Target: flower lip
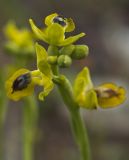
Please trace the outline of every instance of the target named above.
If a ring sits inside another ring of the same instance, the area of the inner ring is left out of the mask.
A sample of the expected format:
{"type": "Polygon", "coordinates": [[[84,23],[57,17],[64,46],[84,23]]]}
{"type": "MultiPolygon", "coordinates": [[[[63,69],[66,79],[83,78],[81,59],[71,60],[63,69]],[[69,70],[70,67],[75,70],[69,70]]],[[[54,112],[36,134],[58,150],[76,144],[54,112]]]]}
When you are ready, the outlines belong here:
{"type": "Polygon", "coordinates": [[[12,93],[14,93],[15,91],[19,91],[24,89],[27,88],[28,84],[32,83],[31,82],[31,77],[30,73],[26,73],[22,75],[21,75],[15,79],[14,83],[13,81],[12,90],[13,88],[12,93]]]}
{"type": "Polygon", "coordinates": [[[118,94],[115,90],[108,88],[103,88],[99,89],[95,89],[95,91],[97,95],[97,97],[102,98],[110,98],[119,96],[119,92],[118,94]]]}
{"type": "Polygon", "coordinates": [[[53,22],[56,23],[57,23],[62,26],[63,26],[63,27],[67,25],[65,18],[64,18],[61,16],[57,16],[53,18],[53,22]]]}

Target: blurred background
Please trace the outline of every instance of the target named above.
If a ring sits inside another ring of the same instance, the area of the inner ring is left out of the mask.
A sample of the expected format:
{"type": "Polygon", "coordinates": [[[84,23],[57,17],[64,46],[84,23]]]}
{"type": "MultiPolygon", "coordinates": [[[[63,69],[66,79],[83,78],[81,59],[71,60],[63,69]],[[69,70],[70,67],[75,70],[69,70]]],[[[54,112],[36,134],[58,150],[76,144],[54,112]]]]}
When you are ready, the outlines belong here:
{"type": "MultiPolygon", "coordinates": [[[[67,70],[63,69],[62,72],[64,72],[73,80],[75,74],[81,70],[84,65],[88,66],[90,68],[93,81],[95,85],[96,85],[106,82],[115,82],[119,85],[124,86],[128,92],[129,86],[129,11],[129,0],[59,0],[0,0],[0,13],[1,17],[0,22],[0,67],[3,68],[7,64],[12,62],[9,56],[5,54],[2,48],[2,44],[5,39],[2,32],[4,27],[8,20],[15,20],[18,25],[30,28],[28,21],[29,18],[33,18],[40,28],[43,26],[43,19],[50,14],[56,12],[66,17],[72,17],[76,25],[76,30],[72,34],[83,32],[87,35],[76,43],[79,44],[87,44],[90,49],[90,54],[85,60],[75,61],[71,69],[67,70]]],[[[46,99],[44,103],[39,102],[39,113],[38,128],[33,155],[35,160],[79,160],[79,153],[73,139],[70,128],[69,119],[69,115],[62,101],[60,96],[55,89],[46,99]]],[[[84,117],[90,140],[93,160],[129,160],[129,103],[128,98],[123,105],[117,108],[104,110],[100,109],[92,111],[88,110],[82,110],[82,114],[84,117]]],[[[5,127],[5,137],[4,144],[5,160],[22,160],[22,141],[21,134],[22,108],[21,102],[10,102],[9,104],[5,127]]],[[[35,67],[35,61],[32,67],[35,67]]]]}

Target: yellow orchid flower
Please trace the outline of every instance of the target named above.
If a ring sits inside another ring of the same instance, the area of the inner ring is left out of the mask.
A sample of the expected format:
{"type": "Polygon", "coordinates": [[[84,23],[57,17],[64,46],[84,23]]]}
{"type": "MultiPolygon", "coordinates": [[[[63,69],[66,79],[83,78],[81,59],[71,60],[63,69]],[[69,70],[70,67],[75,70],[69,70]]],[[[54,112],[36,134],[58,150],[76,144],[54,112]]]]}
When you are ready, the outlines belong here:
{"type": "Polygon", "coordinates": [[[62,17],[55,13],[50,15],[45,18],[45,23],[47,26],[47,27],[43,29],[39,29],[35,24],[32,19],[29,20],[31,27],[35,35],[36,35],[38,39],[42,40],[47,43],[51,45],[58,46],[65,46],[71,44],[75,42],[79,39],[85,35],[85,33],[81,33],[77,35],[68,37],[69,38],[65,38],[65,32],[69,32],[73,31],[75,27],[74,23],[71,18],[62,18],[62,17]]]}
{"type": "Polygon", "coordinates": [[[5,49],[10,52],[14,54],[20,54],[25,55],[23,54],[27,55],[30,54],[28,55],[34,54],[34,42],[32,34],[27,28],[20,28],[22,29],[17,28],[16,24],[14,23],[16,22],[11,21],[5,26],[4,31],[4,33],[6,37],[7,41],[5,44],[5,49]]]}
{"type": "Polygon", "coordinates": [[[48,63],[47,62],[47,54],[46,50],[42,47],[40,45],[36,44],[37,63],[38,70],[30,71],[26,69],[21,69],[15,72],[6,82],[5,87],[7,92],[7,96],[11,99],[15,101],[16,101],[26,96],[28,96],[32,94],[34,89],[35,85],[38,85],[43,87],[43,91],[41,93],[40,91],[39,98],[40,100],[44,100],[44,99],[49,93],[53,88],[54,85],[52,81],[52,76],[51,69],[48,63]],[[41,64],[44,63],[43,65],[41,64]]]}
{"type": "Polygon", "coordinates": [[[101,85],[97,87],[94,87],[90,77],[90,75],[89,71],[87,67],[85,67],[77,76],[74,83],[74,90],[75,98],[77,102],[80,106],[88,109],[96,109],[98,106],[102,108],[112,108],[117,106],[123,103],[125,99],[125,92],[124,88],[118,86],[112,83],[106,83],[101,85]]]}

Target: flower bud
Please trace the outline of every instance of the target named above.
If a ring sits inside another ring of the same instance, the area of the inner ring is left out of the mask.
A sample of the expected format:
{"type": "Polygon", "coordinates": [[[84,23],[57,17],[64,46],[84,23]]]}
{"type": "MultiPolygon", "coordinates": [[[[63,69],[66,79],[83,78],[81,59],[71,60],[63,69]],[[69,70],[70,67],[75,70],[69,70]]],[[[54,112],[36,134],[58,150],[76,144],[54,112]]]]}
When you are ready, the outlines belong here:
{"type": "Polygon", "coordinates": [[[66,46],[62,48],[61,47],[60,54],[63,55],[69,55],[70,56],[74,50],[75,49],[75,45],[71,45],[73,44],[66,46]]]}
{"type": "Polygon", "coordinates": [[[47,58],[47,62],[52,65],[56,64],[57,62],[57,56],[50,56],[47,58]]]}
{"type": "Polygon", "coordinates": [[[74,50],[71,55],[72,58],[75,59],[82,59],[88,55],[89,51],[89,49],[87,45],[76,45],[74,50]]]}
{"type": "Polygon", "coordinates": [[[58,62],[57,60],[59,67],[66,68],[64,67],[69,67],[72,63],[72,59],[67,55],[60,55],[58,58],[58,62]]]}
{"type": "Polygon", "coordinates": [[[49,46],[47,51],[49,55],[58,55],[59,53],[58,48],[55,46],[49,45],[51,46],[49,46]]]}

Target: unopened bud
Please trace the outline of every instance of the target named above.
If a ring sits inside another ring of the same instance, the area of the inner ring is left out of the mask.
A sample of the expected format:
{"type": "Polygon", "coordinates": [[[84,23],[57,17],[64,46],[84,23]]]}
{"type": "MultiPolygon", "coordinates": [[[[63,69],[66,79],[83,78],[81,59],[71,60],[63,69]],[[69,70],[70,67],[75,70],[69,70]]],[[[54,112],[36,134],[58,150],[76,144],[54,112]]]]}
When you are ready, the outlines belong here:
{"type": "Polygon", "coordinates": [[[71,45],[66,46],[62,48],[61,47],[60,54],[63,55],[71,55],[75,48],[75,46],[71,44],[71,45]]]}
{"type": "Polygon", "coordinates": [[[57,63],[57,56],[48,56],[47,60],[49,64],[53,65],[57,63]]]}
{"type": "Polygon", "coordinates": [[[58,58],[58,65],[63,68],[68,67],[72,64],[72,59],[67,55],[60,55],[58,58]]]}
{"type": "Polygon", "coordinates": [[[72,54],[71,55],[72,58],[75,59],[82,59],[88,55],[89,51],[89,49],[87,45],[76,45],[74,50],[72,54]]]}

